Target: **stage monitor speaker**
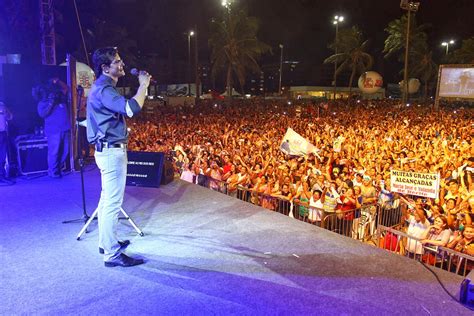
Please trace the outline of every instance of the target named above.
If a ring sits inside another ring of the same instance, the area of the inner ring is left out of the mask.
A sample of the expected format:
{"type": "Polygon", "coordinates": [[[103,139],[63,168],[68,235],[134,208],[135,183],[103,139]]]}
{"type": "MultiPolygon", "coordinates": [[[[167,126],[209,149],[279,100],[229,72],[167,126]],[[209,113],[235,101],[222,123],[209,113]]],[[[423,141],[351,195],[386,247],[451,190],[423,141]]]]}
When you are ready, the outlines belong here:
{"type": "Polygon", "coordinates": [[[174,174],[173,165],[171,161],[167,159],[164,160],[163,171],[163,175],[161,180],[161,184],[164,185],[168,184],[172,182],[174,178],[174,174]]]}
{"type": "Polygon", "coordinates": [[[126,184],[128,185],[150,187],[159,187],[162,181],[164,153],[160,152],[137,152],[129,151],[128,156],[127,177],[126,184]]]}
{"type": "Polygon", "coordinates": [[[461,283],[460,294],[460,299],[461,303],[471,308],[474,308],[474,270],[472,270],[461,283]]]}
{"type": "Polygon", "coordinates": [[[17,159],[18,167],[20,174],[24,175],[28,175],[47,172],[48,170],[48,164],[47,160],[48,150],[47,139],[44,137],[36,137],[28,135],[23,135],[16,138],[17,159]]]}

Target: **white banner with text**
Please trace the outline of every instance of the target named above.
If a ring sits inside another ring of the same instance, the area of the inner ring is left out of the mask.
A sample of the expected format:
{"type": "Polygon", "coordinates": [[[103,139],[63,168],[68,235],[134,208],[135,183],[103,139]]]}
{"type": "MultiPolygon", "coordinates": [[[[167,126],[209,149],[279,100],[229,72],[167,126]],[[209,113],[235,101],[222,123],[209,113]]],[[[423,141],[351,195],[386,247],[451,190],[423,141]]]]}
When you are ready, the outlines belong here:
{"type": "Polygon", "coordinates": [[[391,170],[391,192],[397,192],[403,194],[412,195],[421,197],[434,198],[438,198],[440,181],[440,177],[439,173],[427,173],[411,172],[395,170],[391,170]]]}

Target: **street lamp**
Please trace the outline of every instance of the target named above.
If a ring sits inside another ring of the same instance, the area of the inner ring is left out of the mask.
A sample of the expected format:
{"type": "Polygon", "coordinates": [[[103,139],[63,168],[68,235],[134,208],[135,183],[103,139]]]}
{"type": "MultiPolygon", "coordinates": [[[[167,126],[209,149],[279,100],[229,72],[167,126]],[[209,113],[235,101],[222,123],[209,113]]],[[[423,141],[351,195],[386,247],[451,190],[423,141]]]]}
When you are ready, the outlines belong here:
{"type": "Polygon", "coordinates": [[[400,4],[400,8],[407,11],[408,12],[408,16],[406,34],[405,56],[404,75],[404,86],[405,86],[403,90],[403,104],[407,104],[408,94],[408,64],[409,42],[410,29],[411,19],[411,12],[417,13],[420,3],[418,2],[408,2],[408,0],[401,0],[400,4]]]}
{"type": "Polygon", "coordinates": [[[233,1],[234,0],[222,0],[221,4],[228,10],[230,10],[231,5],[233,1]]]}
{"type": "MultiPolygon", "coordinates": [[[[337,15],[335,16],[334,17],[333,23],[336,27],[335,40],[335,55],[339,54],[338,53],[338,42],[337,44],[338,38],[338,25],[344,21],[344,17],[342,16],[337,15]]],[[[334,67],[334,73],[333,82],[334,86],[333,97],[334,101],[336,100],[337,80],[337,57],[335,58],[334,67]]]]}
{"type": "Polygon", "coordinates": [[[282,69],[283,61],[283,48],[284,48],[283,44],[279,44],[280,50],[281,48],[280,63],[279,80],[279,95],[281,95],[282,91],[282,75],[283,67],[282,69]]]}
{"type": "Polygon", "coordinates": [[[449,45],[451,45],[455,43],[455,41],[453,40],[449,40],[451,41],[442,42],[442,44],[441,45],[446,47],[446,55],[448,55],[449,51],[449,45]]]}
{"type": "Polygon", "coordinates": [[[192,30],[188,32],[188,73],[187,71],[188,75],[188,96],[192,95],[191,94],[191,83],[190,85],[191,77],[191,37],[194,36],[194,30],[193,32],[192,30]]]}

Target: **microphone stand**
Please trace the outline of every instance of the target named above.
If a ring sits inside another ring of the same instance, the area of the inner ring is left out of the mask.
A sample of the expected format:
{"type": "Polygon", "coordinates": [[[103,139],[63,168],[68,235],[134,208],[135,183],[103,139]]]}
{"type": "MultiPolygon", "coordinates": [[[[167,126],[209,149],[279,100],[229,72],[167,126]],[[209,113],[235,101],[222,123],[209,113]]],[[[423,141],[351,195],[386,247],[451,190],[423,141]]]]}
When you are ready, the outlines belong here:
{"type": "Polygon", "coordinates": [[[79,85],[77,89],[78,104],[76,114],[76,133],[77,131],[76,143],[78,150],[78,155],[80,170],[81,179],[81,183],[82,201],[83,215],[81,218],[77,219],[63,221],[64,224],[82,222],[87,223],[90,217],[87,213],[86,208],[86,204],[84,184],[84,173],[83,169],[84,165],[84,160],[82,150],[82,143],[80,140],[80,132],[79,117],[84,89],[79,85]]]}

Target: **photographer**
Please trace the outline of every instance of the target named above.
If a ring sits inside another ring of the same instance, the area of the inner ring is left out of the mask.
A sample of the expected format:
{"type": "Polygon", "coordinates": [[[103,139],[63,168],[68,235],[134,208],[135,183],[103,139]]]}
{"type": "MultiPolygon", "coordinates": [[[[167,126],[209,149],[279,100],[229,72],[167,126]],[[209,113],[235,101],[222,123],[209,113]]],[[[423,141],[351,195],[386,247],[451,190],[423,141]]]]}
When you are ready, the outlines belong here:
{"type": "Polygon", "coordinates": [[[68,88],[66,84],[57,78],[52,78],[44,85],[39,86],[34,89],[33,94],[38,102],[37,110],[40,117],[44,119],[45,126],[44,130],[47,137],[48,145],[48,173],[51,178],[61,178],[61,168],[66,161],[69,153],[71,132],[70,113],[70,108],[67,99],[68,88]]]}
{"type": "Polygon", "coordinates": [[[5,165],[8,147],[8,122],[13,118],[12,114],[2,101],[0,101],[0,182],[4,182],[9,184],[10,181],[5,179],[6,178],[5,165]]]}

